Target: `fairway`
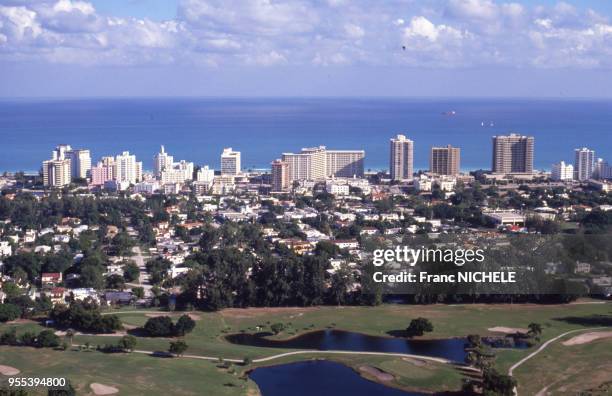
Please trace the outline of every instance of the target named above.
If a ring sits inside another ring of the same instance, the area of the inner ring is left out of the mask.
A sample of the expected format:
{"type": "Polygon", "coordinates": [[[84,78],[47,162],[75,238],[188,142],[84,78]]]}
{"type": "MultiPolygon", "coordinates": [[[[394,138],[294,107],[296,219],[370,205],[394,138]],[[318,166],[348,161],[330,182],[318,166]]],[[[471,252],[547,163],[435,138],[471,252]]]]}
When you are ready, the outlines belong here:
{"type": "MultiPolygon", "coordinates": [[[[412,318],[423,317],[430,319],[435,329],[424,338],[464,337],[469,334],[491,335],[490,328],[499,327],[525,328],[533,321],[543,326],[542,342],[568,331],[590,327],[568,322],[565,318],[612,314],[612,305],[588,301],[565,305],[540,305],[528,304],[506,305],[384,305],[376,307],[251,308],[247,309],[230,309],[218,312],[196,312],[192,314],[197,323],[195,330],[184,338],[189,346],[187,354],[207,357],[239,360],[264,358],[292,350],[277,348],[262,348],[230,344],[224,337],[232,333],[269,331],[273,323],[284,323],[287,329],[272,338],[285,339],[310,331],[332,328],[386,337],[396,331],[405,329],[412,318]]],[[[460,387],[462,375],[455,367],[430,362],[426,363],[394,357],[375,356],[308,354],[286,357],[248,366],[236,364],[224,369],[218,362],[195,359],[166,359],[137,354],[105,354],[98,352],[55,351],[44,349],[1,347],[0,364],[17,367],[26,376],[66,374],[80,390],[87,389],[94,382],[116,387],[121,390],[145,391],[149,394],[196,394],[203,385],[212,394],[246,394],[257,389],[253,382],[243,379],[245,371],[254,367],[315,358],[325,358],[346,364],[371,380],[367,366],[371,366],[395,377],[388,385],[409,390],[432,391],[456,390],[460,387]]],[[[608,382],[612,356],[601,351],[612,344],[610,339],[599,339],[583,345],[564,346],[556,342],[515,371],[521,395],[531,394],[547,386],[571,383],[577,389],[587,389],[608,382]],[[561,367],[568,359],[559,357],[571,352],[573,364],[569,367],[561,367]],[[530,380],[534,373],[538,374],[538,382],[530,380]],[[552,363],[558,367],[551,371],[552,363]]],[[[162,313],[158,311],[125,309],[113,311],[128,326],[142,326],[148,318],[162,313]]],[[[496,367],[502,372],[536,349],[524,350],[497,349],[496,367]]],[[[171,338],[138,337],[137,349],[145,351],[166,351],[171,338]]],[[[120,337],[76,335],[74,344],[90,343],[93,347],[116,341],[120,337]]],[[[0,326],[0,331],[14,325],[19,333],[43,329],[37,323],[27,322],[0,326]]],[[[163,312],[176,318],[181,312],[163,312]]]]}

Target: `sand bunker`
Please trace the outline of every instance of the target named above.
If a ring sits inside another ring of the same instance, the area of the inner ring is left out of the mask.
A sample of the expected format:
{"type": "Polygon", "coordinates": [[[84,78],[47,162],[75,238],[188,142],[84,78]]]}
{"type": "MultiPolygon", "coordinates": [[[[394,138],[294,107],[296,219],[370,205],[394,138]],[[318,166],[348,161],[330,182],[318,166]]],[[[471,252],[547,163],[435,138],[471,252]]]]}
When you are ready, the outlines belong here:
{"type": "Polygon", "coordinates": [[[498,327],[493,327],[488,329],[488,331],[493,332],[495,332],[507,334],[524,333],[528,333],[528,329],[520,328],[513,328],[509,327],[497,326],[498,327]]]}
{"type": "Polygon", "coordinates": [[[20,373],[20,370],[17,369],[13,367],[4,365],[0,365],[0,374],[7,376],[12,376],[16,375],[20,373]]]}
{"type": "Polygon", "coordinates": [[[92,383],[90,386],[95,395],[110,395],[118,393],[119,391],[117,388],[110,386],[102,384],[96,383],[92,383]]]}
{"type": "Polygon", "coordinates": [[[607,332],[591,332],[579,335],[572,338],[562,343],[562,345],[567,346],[580,345],[588,343],[597,340],[597,339],[612,338],[612,330],[607,332]]]}
{"type": "Polygon", "coordinates": [[[360,371],[369,375],[376,378],[377,380],[387,382],[387,381],[391,381],[394,379],[393,375],[392,375],[372,366],[364,365],[366,366],[360,366],[359,369],[360,371]]]}

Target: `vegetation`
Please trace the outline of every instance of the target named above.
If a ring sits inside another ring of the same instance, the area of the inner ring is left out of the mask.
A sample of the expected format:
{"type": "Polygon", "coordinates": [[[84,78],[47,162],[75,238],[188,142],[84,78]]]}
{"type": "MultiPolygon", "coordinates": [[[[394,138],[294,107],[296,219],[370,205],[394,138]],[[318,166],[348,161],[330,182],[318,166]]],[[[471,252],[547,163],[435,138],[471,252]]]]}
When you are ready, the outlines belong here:
{"type": "Polygon", "coordinates": [[[409,326],[406,330],[407,336],[411,338],[418,336],[422,336],[426,332],[430,332],[434,331],[432,323],[428,319],[420,317],[412,320],[409,326]]]}
{"type": "Polygon", "coordinates": [[[179,340],[170,343],[170,345],[168,351],[173,354],[177,356],[181,357],[188,348],[188,346],[185,341],[179,340]]]}
{"type": "Polygon", "coordinates": [[[51,310],[50,318],[54,321],[55,325],[61,328],[70,328],[91,333],[111,333],[121,329],[123,325],[117,315],[101,315],[98,306],[92,302],[81,302],[77,301],[72,303],[69,307],[62,305],[58,305],[51,310]]]}
{"type": "Polygon", "coordinates": [[[196,325],[195,321],[187,315],[182,315],[177,321],[175,325],[169,316],[161,316],[149,318],[143,327],[149,336],[154,337],[170,337],[183,336],[193,331],[196,325]]]}

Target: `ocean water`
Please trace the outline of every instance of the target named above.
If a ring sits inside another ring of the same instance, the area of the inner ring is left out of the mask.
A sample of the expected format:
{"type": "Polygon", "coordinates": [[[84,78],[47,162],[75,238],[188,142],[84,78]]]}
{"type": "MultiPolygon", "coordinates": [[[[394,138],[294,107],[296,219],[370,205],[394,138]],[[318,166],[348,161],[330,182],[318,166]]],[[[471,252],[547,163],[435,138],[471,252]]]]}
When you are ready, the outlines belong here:
{"type": "Polygon", "coordinates": [[[584,146],[595,149],[597,156],[612,161],[612,101],[578,100],[454,99],[288,98],[260,99],[207,98],[196,99],[172,99],[0,100],[0,171],[37,171],[56,145],[62,143],[70,144],[75,148],[90,148],[94,162],[104,155],[116,155],[124,151],[135,153],[146,169],[152,169],[153,157],[163,143],[176,160],[183,159],[218,168],[220,153],[225,146],[242,152],[243,168],[268,168],[271,161],[285,152],[299,151],[303,147],[323,145],[335,149],[366,149],[366,169],[387,169],[389,139],[399,133],[404,134],[415,142],[415,169],[427,169],[430,146],[451,144],[461,148],[461,169],[489,169],[491,165],[491,136],[513,132],[535,136],[535,166],[539,169],[549,169],[552,163],[562,160],[573,162],[573,149],[584,146]],[[455,110],[455,115],[442,114],[455,110]]]}

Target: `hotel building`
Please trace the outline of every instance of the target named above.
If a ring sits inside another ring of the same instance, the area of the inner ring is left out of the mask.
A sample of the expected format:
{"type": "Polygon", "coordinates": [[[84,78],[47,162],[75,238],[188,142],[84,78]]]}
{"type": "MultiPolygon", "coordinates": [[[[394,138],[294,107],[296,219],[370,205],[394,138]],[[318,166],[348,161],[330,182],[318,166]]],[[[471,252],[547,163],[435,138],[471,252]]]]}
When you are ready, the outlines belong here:
{"type": "Polygon", "coordinates": [[[136,155],[132,155],[127,151],[116,157],[115,162],[115,180],[120,183],[125,182],[130,184],[134,184],[142,180],[142,162],[136,162],[136,155]]]}
{"type": "Polygon", "coordinates": [[[281,161],[287,164],[289,181],[302,180],[323,180],[329,177],[363,177],[364,173],[364,165],[365,151],[361,150],[327,150],[325,146],[321,146],[310,148],[304,148],[298,153],[283,153],[281,161]]]}
{"type": "Polygon", "coordinates": [[[43,174],[43,183],[45,187],[61,188],[70,184],[71,180],[71,163],[69,159],[51,159],[43,162],[42,166],[43,174]]]}
{"type": "Polygon", "coordinates": [[[237,175],[241,173],[241,152],[233,151],[232,148],[225,148],[221,156],[221,175],[237,175]]]}

